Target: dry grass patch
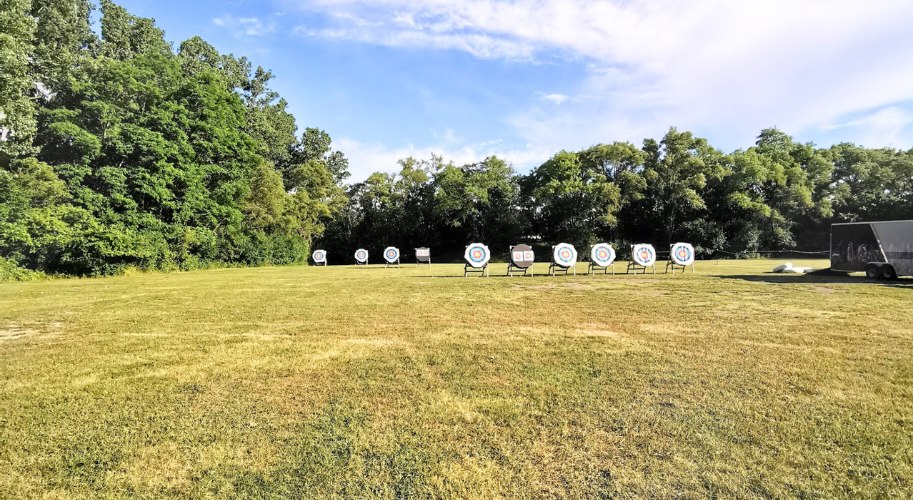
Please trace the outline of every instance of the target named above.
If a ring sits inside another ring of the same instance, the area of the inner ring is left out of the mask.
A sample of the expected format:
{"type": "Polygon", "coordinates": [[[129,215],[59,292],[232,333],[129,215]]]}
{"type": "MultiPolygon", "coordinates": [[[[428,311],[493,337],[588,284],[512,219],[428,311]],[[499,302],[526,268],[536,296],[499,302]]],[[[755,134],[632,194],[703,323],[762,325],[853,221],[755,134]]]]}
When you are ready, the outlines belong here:
{"type": "Polygon", "coordinates": [[[756,497],[904,496],[913,486],[913,314],[909,279],[888,286],[863,280],[770,275],[771,261],[698,263],[696,275],[619,275],[461,279],[462,266],[434,264],[433,268],[298,267],[224,270],[0,285],[0,497],[498,497],[701,496],[756,497]]]}

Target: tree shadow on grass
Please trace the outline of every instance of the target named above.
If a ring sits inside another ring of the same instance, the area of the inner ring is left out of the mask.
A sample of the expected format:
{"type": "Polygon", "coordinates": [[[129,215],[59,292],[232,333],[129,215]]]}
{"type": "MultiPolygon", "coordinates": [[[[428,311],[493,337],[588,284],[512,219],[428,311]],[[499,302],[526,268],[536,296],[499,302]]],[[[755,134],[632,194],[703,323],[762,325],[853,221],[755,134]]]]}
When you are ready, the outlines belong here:
{"type": "Polygon", "coordinates": [[[800,275],[773,273],[764,273],[762,274],[740,275],[719,274],[713,276],[722,279],[734,279],[757,283],[778,284],[840,284],[895,287],[900,288],[913,289],[913,279],[903,278],[894,281],[874,280],[861,276],[856,276],[841,274],[826,274],[812,273],[800,275]]]}

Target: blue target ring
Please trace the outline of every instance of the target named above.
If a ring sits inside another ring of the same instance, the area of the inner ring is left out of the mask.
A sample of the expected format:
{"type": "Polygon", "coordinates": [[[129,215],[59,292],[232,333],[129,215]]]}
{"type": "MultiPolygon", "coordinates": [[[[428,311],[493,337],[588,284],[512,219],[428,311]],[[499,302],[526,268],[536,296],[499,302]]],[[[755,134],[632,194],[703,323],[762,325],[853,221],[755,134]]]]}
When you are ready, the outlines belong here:
{"type": "Polygon", "coordinates": [[[591,251],[591,261],[595,263],[596,265],[605,267],[611,265],[614,261],[616,257],[614,249],[608,243],[601,243],[594,246],[591,251]]]}
{"type": "Polygon", "coordinates": [[[687,243],[677,243],[672,246],[671,255],[672,259],[676,264],[683,265],[689,265],[693,264],[695,257],[695,253],[693,247],[687,243]]]}
{"type": "Polygon", "coordinates": [[[385,260],[389,263],[394,263],[398,261],[400,254],[398,248],[394,247],[387,247],[384,252],[384,256],[385,260]]]}
{"type": "Polygon", "coordinates": [[[468,264],[475,268],[480,268],[485,266],[490,259],[490,251],[486,245],[479,243],[473,243],[467,247],[464,257],[468,264]]]}
{"type": "Polygon", "coordinates": [[[553,256],[554,262],[560,266],[566,268],[576,265],[577,254],[576,250],[572,245],[565,243],[560,243],[554,247],[553,256]]]}
{"type": "Polygon", "coordinates": [[[638,265],[645,266],[650,266],[654,265],[656,258],[656,254],[652,245],[646,244],[639,244],[634,246],[632,253],[632,258],[638,265]]]}

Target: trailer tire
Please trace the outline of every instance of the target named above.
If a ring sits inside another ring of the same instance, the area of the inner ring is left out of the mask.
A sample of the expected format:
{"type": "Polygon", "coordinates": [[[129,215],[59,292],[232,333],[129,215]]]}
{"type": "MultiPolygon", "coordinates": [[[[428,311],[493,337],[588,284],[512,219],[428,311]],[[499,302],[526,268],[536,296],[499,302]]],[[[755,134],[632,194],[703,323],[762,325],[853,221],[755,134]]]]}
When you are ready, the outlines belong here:
{"type": "Polygon", "coordinates": [[[888,264],[888,265],[883,266],[881,276],[882,279],[892,281],[897,279],[897,275],[896,271],[892,265],[888,264]]]}
{"type": "Polygon", "coordinates": [[[872,279],[878,279],[882,277],[883,271],[883,266],[879,264],[874,263],[870,263],[865,266],[865,273],[867,278],[872,279]]]}

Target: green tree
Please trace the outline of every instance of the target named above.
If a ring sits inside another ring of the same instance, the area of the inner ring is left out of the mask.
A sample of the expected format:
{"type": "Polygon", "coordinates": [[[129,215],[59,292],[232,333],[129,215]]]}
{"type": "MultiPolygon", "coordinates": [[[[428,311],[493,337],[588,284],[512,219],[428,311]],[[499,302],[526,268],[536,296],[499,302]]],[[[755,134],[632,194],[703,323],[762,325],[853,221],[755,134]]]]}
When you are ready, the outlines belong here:
{"type": "Polygon", "coordinates": [[[90,15],[93,9],[92,3],[88,0],[32,0],[31,14],[37,20],[36,33],[32,50],[32,75],[46,93],[51,95],[66,84],[67,79],[72,77],[74,73],[84,66],[90,54],[89,49],[93,47],[97,41],[90,27],[90,15]]]}
{"type": "Polygon", "coordinates": [[[891,149],[867,149],[851,144],[838,144],[829,149],[827,153],[834,163],[833,201],[834,217],[837,221],[844,222],[901,219],[913,219],[913,151],[904,152],[891,149]]]}
{"type": "Polygon", "coordinates": [[[620,189],[607,175],[607,163],[596,159],[596,155],[588,154],[585,166],[580,154],[562,151],[531,172],[524,182],[524,197],[528,213],[537,233],[548,243],[569,242],[583,249],[616,226],[618,222],[617,216],[622,198],[620,189]]]}
{"type": "Polygon", "coordinates": [[[30,0],[0,0],[0,80],[0,168],[7,168],[14,158],[32,153],[32,139],[36,130],[36,110],[31,96],[36,84],[29,73],[29,62],[36,26],[35,20],[30,14],[30,0]]]}
{"type": "Polygon", "coordinates": [[[163,56],[171,56],[172,52],[171,45],[165,40],[163,31],[156,26],[154,19],[133,16],[124,8],[109,0],[101,0],[101,7],[102,15],[101,22],[102,42],[100,46],[101,55],[121,60],[129,59],[140,55],[163,56]]]}
{"type": "Polygon", "coordinates": [[[717,182],[727,175],[722,153],[710,146],[705,139],[695,137],[689,132],[680,132],[673,128],[658,142],[652,139],[645,139],[643,149],[645,156],[643,175],[645,183],[644,198],[640,201],[637,224],[641,229],[641,235],[652,233],[652,239],[672,243],[677,239],[689,240],[706,247],[716,248],[722,245],[725,239],[720,228],[716,226],[708,215],[707,205],[704,198],[709,181],[717,182]]]}

